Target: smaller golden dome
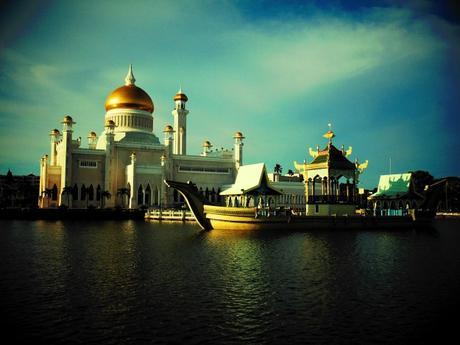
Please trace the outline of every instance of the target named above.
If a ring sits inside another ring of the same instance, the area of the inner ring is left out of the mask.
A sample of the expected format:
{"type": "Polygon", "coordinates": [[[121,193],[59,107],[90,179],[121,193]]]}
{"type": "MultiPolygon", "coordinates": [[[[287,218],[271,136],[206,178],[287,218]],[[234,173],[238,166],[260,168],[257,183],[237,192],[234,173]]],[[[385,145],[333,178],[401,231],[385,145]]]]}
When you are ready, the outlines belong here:
{"type": "Polygon", "coordinates": [[[174,132],[173,127],[170,125],[166,125],[163,132],[168,133],[174,132]]]}
{"type": "Polygon", "coordinates": [[[66,115],[63,120],[62,123],[69,124],[75,124],[75,123],[72,118],[71,116],[67,115],[66,115]]]}
{"type": "Polygon", "coordinates": [[[50,135],[56,135],[56,136],[60,135],[60,131],[57,129],[53,129],[52,131],[51,129],[50,135]]]}
{"type": "Polygon", "coordinates": [[[234,135],[234,138],[237,139],[237,138],[239,139],[243,139],[245,138],[241,132],[237,131],[234,135]]]}
{"type": "Polygon", "coordinates": [[[105,123],[105,127],[115,127],[115,122],[112,120],[107,120],[105,123]]]}
{"type": "Polygon", "coordinates": [[[180,88],[176,95],[174,97],[174,101],[176,101],[180,100],[186,102],[188,101],[188,97],[183,93],[181,88],[180,88]]]}
{"type": "Polygon", "coordinates": [[[209,141],[205,140],[207,141],[204,141],[202,146],[208,148],[212,147],[212,145],[209,141]]]}
{"type": "Polygon", "coordinates": [[[93,138],[97,137],[97,134],[93,131],[92,131],[88,133],[88,138],[93,138]]]}

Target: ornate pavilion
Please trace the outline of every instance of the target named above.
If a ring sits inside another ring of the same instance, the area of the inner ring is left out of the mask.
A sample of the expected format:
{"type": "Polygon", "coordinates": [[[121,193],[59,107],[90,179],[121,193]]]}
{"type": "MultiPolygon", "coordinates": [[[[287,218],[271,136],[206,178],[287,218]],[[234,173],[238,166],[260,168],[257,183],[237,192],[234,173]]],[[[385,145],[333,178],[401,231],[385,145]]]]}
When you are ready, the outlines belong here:
{"type": "Polygon", "coordinates": [[[352,152],[352,146],[345,150],[343,144],[340,150],[334,146],[332,140],[335,136],[334,131],[330,130],[322,136],[328,139],[328,143],[324,149],[320,150],[318,145],[316,150],[308,149],[313,159],[310,163],[305,162],[301,164],[294,162],[296,169],[304,175],[305,183],[306,201],[307,199],[306,211],[308,215],[351,215],[355,214],[356,205],[356,188],[359,179],[359,175],[367,167],[368,161],[360,165],[356,160],[353,164],[348,158],[352,152]]]}

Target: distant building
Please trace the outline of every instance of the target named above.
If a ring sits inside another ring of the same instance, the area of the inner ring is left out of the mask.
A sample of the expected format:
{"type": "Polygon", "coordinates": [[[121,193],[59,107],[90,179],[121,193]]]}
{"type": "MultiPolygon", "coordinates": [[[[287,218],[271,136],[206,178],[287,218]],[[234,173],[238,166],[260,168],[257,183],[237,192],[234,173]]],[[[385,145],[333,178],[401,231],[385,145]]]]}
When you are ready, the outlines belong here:
{"type": "Polygon", "coordinates": [[[50,130],[50,153],[42,157],[40,163],[39,206],[43,208],[64,205],[75,208],[114,206],[134,208],[156,206],[174,206],[182,201],[177,191],[164,187],[163,179],[170,179],[182,182],[193,181],[209,200],[216,199],[223,185],[233,183],[238,169],[243,163],[243,134],[237,131],[233,137],[234,148],[230,150],[212,150],[210,141],[205,141],[201,155],[191,155],[187,153],[187,116],[190,112],[186,107],[188,98],[180,89],[174,97],[173,126],[168,125],[163,129],[164,139],[162,144],[155,133],[154,122],[154,103],[148,94],[136,85],[134,75],[130,66],[124,85],[114,90],[108,97],[105,104],[105,129],[99,136],[93,131],[89,131],[87,148],[82,145],[81,138],[73,138],[73,127],[75,123],[72,117],[66,115],[62,122],[62,133],[57,129],[50,130]]]}
{"type": "Polygon", "coordinates": [[[19,176],[14,176],[9,169],[6,175],[0,175],[0,207],[36,207],[36,203],[39,193],[39,181],[40,177],[32,174],[19,176]]]}

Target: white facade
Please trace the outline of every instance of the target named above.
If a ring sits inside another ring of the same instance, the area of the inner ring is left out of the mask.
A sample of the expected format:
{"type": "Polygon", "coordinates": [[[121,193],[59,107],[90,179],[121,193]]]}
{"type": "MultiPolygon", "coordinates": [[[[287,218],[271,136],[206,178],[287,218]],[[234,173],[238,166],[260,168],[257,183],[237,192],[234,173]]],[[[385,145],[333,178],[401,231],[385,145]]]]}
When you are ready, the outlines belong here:
{"type": "Polygon", "coordinates": [[[134,208],[142,206],[158,206],[167,207],[175,205],[181,200],[175,191],[164,187],[163,179],[170,179],[183,182],[193,181],[208,199],[215,201],[223,185],[233,184],[238,167],[242,164],[242,155],[243,139],[242,134],[238,132],[234,150],[216,151],[206,155],[186,155],[187,118],[189,111],[186,107],[187,97],[181,90],[174,97],[175,106],[172,113],[174,126],[166,126],[164,132],[164,142],[160,143],[159,137],[155,135],[153,103],[148,95],[134,84],[135,81],[131,66],[123,86],[113,91],[106,101],[105,128],[98,138],[95,132],[89,132],[87,148],[79,139],[73,139],[73,128],[76,123],[67,115],[62,122],[62,131],[53,128],[50,135],[50,154],[42,157],[40,163],[40,188],[39,207],[56,207],[63,205],[74,208],[97,207],[112,207],[116,206],[134,208]]]}

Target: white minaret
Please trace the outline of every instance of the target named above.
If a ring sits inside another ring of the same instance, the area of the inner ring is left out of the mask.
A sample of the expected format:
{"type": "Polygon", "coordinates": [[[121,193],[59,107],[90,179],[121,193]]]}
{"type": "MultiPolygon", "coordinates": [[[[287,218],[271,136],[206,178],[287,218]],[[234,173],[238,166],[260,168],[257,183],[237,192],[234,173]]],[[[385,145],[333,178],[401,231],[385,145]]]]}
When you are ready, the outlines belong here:
{"type": "Polygon", "coordinates": [[[166,154],[167,152],[168,156],[172,153],[173,153],[172,147],[173,145],[173,136],[175,131],[174,131],[172,126],[170,125],[166,125],[163,132],[164,134],[164,143],[166,150],[166,154]]]}
{"type": "Polygon", "coordinates": [[[61,134],[60,133],[58,129],[53,129],[50,134],[51,142],[51,158],[50,165],[52,166],[56,166],[57,164],[57,143],[59,140],[61,134]]]}
{"type": "MultiPolygon", "coordinates": [[[[58,164],[61,165],[61,184],[60,188],[62,193],[63,188],[70,185],[72,172],[72,136],[73,130],[72,128],[75,123],[70,115],[66,115],[61,123],[62,123],[63,127],[62,136],[62,142],[59,144],[63,146],[62,152],[64,157],[60,158],[58,164]]],[[[59,193],[58,198],[58,202],[60,205],[60,199],[61,193],[59,193]]]]}
{"type": "Polygon", "coordinates": [[[201,155],[203,156],[207,156],[212,146],[213,145],[209,142],[211,141],[205,140],[203,143],[202,148],[203,146],[203,150],[201,155]]]}
{"type": "MultiPolygon", "coordinates": [[[[105,124],[106,146],[105,150],[106,150],[105,164],[104,187],[104,191],[108,191],[112,195],[114,195],[114,191],[112,187],[112,177],[115,172],[111,170],[115,169],[113,168],[114,143],[114,130],[116,126],[114,120],[107,120],[105,124]]],[[[107,200],[106,206],[110,207],[113,203],[113,197],[111,201],[107,200]]]]}
{"type": "Polygon", "coordinates": [[[175,128],[174,136],[174,140],[173,144],[174,146],[173,153],[180,155],[186,155],[186,117],[189,112],[186,108],[186,102],[188,101],[188,97],[183,93],[181,87],[175,96],[174,95],[175,107],[172,113],[174,120],[174,130],[175,128]]]}
{"type": "Polygon", "coordinates": [[[235,165],[237,169],[241,166],[243,165],[243,145],[244,147],[243,139],[245,139],[245,138],[241,132],[236,132],[234,135],[235,142],[234,143],[234,157],[235,165]]]}

